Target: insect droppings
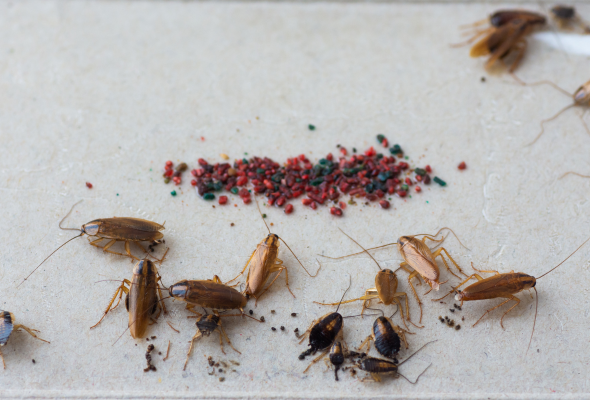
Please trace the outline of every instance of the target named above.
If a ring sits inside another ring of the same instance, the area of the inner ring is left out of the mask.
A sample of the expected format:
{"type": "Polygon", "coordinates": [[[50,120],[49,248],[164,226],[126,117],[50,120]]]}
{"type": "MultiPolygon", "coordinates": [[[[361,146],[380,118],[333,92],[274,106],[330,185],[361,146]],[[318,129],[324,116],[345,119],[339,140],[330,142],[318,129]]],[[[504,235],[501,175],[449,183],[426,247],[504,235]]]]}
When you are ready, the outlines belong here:
{"type": "Polygon", "coordinates": [[[297,315],[297,313],[291,313],[292,318],[293,317],[296,317],[297,315]]]}

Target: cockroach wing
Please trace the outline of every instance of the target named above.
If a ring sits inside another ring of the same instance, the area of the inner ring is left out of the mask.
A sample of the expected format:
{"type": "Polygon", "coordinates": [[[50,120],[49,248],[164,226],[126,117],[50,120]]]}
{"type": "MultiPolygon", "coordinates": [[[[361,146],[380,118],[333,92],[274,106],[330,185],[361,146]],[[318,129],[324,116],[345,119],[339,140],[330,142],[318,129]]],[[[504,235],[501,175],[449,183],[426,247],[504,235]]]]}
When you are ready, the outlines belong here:
{"type": "Polygon", "coordinates": [[[166,228],[163,226],[154,222],[141,219],[122,217],[120,218],[109,218],[92,221],[88,224],[95,223],[99,224],[99,229],[98,236],[102,237],[125,240],[151,241],[160,239],[164,236],[160,231],[166,228]]]}
{"type": "Polygon", "coordinates": [[[403,247],[404,257],[407,263],[418,272],[421,276],[435,282],[439,277],[438,272],[438,268],[435,263],[433,267],[434,260],[432,260],[432,256],[430,251],[426,245],[416,239],[411,246],[407,245],[403,247]]]}
{"type": "Polygon", "coordinates": [[[13,330],[13,321],[12,314],[9,312],[0,310],[0,346],[4,346],[7,342],[13,330]]]}
{"type": "Polygon", "coordinates": [[[488,44],[489,48],[492,53],[492,55],[485,65],[486,69],[491,67],[497,60],[505,56],[522,37],[523,37],[530,25],[525,21],[517,19],[512,21],[508,24],[498,29],[489,37],[488,44]]]}

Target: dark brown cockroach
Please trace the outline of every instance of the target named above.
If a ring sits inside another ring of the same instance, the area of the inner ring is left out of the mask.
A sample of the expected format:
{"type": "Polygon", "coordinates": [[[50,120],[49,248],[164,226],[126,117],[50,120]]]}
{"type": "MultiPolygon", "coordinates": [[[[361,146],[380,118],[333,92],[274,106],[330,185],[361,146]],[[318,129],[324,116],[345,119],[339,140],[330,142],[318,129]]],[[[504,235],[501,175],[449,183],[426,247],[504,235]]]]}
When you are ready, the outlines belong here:
{"type": "MultiPolygon", "coordinates": [[[[158,284],[162,280],[155,265],[151,260],[143,259],[138,262],[134,267],[132,281],[125,279],[115,292],[101,319],[89,329],[92,329],[99,325],[109,311],[117,307],[122,299],[123,294],[125,294],[125,305],[129,315],[129,328],[131,336],[136,339],[144,337],[153,314],[158,310],[166,312],[161,290],[158,284]],[[118,295],[118,300],[114,308],[112,306],[118,295]]],[[[158,319],[160,312],[158,313],[153,319],[158,319]]]]}
{"type": "Polygon", "coordinates": [[[64,243],[55,250],[40,263],[23,281],[19,286],[25,281],[49,258],[62,247],[71,241],[84,235],[88,236],[89,243],[93,246],[102,248],[104,252],[129,257],[135,261],[140,259],[131,254],[130,243],[134,244],[142,250],[149,257],[153,258],[161,264],[163,258],[159,260],[149,254],[139,242],[146,241],[154,243],[160,243],[164,235],[160,231],[165,230],[164,226],[154,222],[142,219],[125,217],[119,217],[96,219],[85,224],[80,228],[63,228],[62,223],[71,213],[73,208],[81,202],[77,202],[64,218],[60,221],[59,226],[61,230],[73,230],[80,231],[80,235],[75,236],[64,243]],[[125,243],[126,254],[115,252],[108,249],[120,240],[125,243]],[[104,240],[109,240],[105,246],[99,246],[98,243],[104,240]]]}
{"type": "Polygon", "coordinates": [[[454,45],[452,47],[456,47],[472,43],[474,41],[484,35],[488,35],[493,32],[497,28],[503,26],[512,21],[517,19],[527,21],[530,23],[539,24],[545,24],[546,20],[545,16],[542,15],[535,12],[524,10],[499,10],[489,16],[489,19],[485,19],[474,23],[462,26],[461,28],[468,28],[475,29],[475,32],[467,32],[467,34],[473,33],[473,36],[465,42],[454,45]],[[490,26],[485,28],[478,28],[489,21],[490,26]]]}
{"type": "MultiPolygon", "coordinates": [[[[32,336],[37,339],[47,343],[51,343],[47,341],[38,337],[34,332],[39,332],[38,330],[32,329],[20,324],[15,324],[15,319],[13,313],[6,311],[0,310],[0,348],[5,345],[6,345],[12,333],[13,332],[22,329],[24,330],[32,336]]],[[[4,358],[2,353],[0,349],[0,357],[2,360],[4,369],[6,369],[4,358]]]]}
{"type": "Polygon", "coordinates": [[[330,350],[329,357],[329,362],[334,366],[335,380],[339,381],[338,375],[338,371],[344,362],[346,357],[345,352],[346,354],[346,349],[344,344],[340,341],[335,341],[332,346],[330,350]]]}
{"type": "Polygon", "coordinates": [[[416,384],[418,380],[426,371],[431,365],[427,366],[425,370],[418,376],[414,382],[411,381],[403,375],[399,373],[398,369],[402,364],[406,362],[430,343],[437,342],[435,341],[428,342],[402,362],[398,364],[397,360],[392,361],[371,357],[363,357],[358,360],[357,364],[358,368],[369,373],[370,377],[364,378],[360,381],[371,380],[377,382],[381,382],[381,375],[392,375],[395,377],[400,376],[407,380],[410,384],[416,384]]]}
{"type": "MultiPolygon", "coordinates": [[[[299,355],[299,359],[302,360],[310,354],[315,354],[318,350],[323,352],[313,360],[303,372],[305,374],[310,367],[328,354],[332,345],[337,341],[343,343],[343,317],[338,312],[339,304],[335,312],[329,313],[312,322],[309,328],[301,336],[300,345],[309,334],[309,349],[299,355]]],[[[349,275],[350,282],[348,287],[342,295],[341,303],[352,282],[349,275]]]]}
{"type": "MultiPolygon", "coordinates": [[[[435,235],[423,234],[408,236],[403,236],[398,239],[397,243],[392,243],[370,248],[365,251],[376,249],[392,245],[397,245],[398,250],[405,261],[400,264],[400,267],[409,273],[408,281],[420,308],[420,324],[422,319],[422,303],[411,281],[414,278],[418,278],[418,283],[421,276],[431,289],[424,294],[429,293],[432,289],[439,290],[440,285],[447,282],[439,282],[440,271],[435,260],[436,257],[440,257],[448,271],[454,276],[460,279],[457,275],[453,273],[442,253],[446,255],[455,266],[459,272],[466,276],[459,266],[443,246],[432,252],[426,243],[426,239],[436,243],[441,244],[445,238],[439,239],[435,238],[444,230],[450,230],[464,248],[463,245],[451,229],[446,227],[440,229],[435,235]],[[423,236],[422,240],[417,239],[418,236],[423,236]]],[[[335,258],[327,257],[333,259],[339,259],[364,253],[364,251],[335,258]]]]}
{"type": "Polygon", "coordinates": [[[554,83],[549,81],[543,81],[532,83],[525,83],[519,79],[516,79],[522,84],[528,86],[534,86],[544,84],[549,84],[561,92],[573,98],[573,103],[567,106],[562,109],[552,117],[541,121],[541,131],[533,141],[526,146],[529,146],[533,144],[541,137],[544,132],[544,124],[555,119],[568,109],[575,107],[586,107],[586,110],[579,116],[588,134],[590,134],[590,130],[583,117],[590,108],[590,81],[586,82],[575,91],[573,95],[568,92],[554,83]]]}
{"type": "Polygon", "coordinates": [[[223,284],[216,274],[212,280],[185,280],[175,283],[168,289],[170,296],[177,300],[186,302],[186,309],[196,314],[200,314],[193,310],[197,305],[215,310],[223,310],[238,309],[245,316],[243,309],[246,305],[248,298],[235,289],[227,285],[223,284]]]}
{"type": "Polygon", "coordinates": [[[485,65],[485,69],[490,69],[497,61],[501,61],[505,64],[509,55],[515,54],[508,71],[512,73],[516,69],[524,55],[526,49],[527,43],[525,39],[537,25],[541,25],[545,24],[545,16],[540,18],[516,18],[510,19],[502,25],[498,27],[494,27],[479,41],[470,49],[470,57],[490,56],[485,65]]]}
{"type": "Polygon", "coordinates": [[[586,34],[590,34],[590,28],[580,17],[577,13],[574,7],[561,5],[558,5],[551,8],[551,15],[553,19],[557,22],[558,27],[561,29],[566,29],[570,30],[575,28],[575,27],[579,28],[586,34]]]}
{"type": "MultiPolygon", "coordinates": [[[[387,305],[396,304],[401,311],[402,323],[408,328],[404,319],[404,315],[402,306],[399,297],[405,297],[406,312],[407,320],[411,323],[409,311],[408,298],[407,294],[403,292],[397,292],[398,280],[395,274],[395,272],[389,269],[383,269],[370,253],[364,249],[361,245],[340,229],[342,233],[358,245],[366,253],[370,256],[380,269],[375,278],[375,287],[366,290],[364,296],[354,299],[343,301],[342,304],[363,300],[363,305],[361,315],[364,314],[365,309],[370,305],[371,300],[378,299],[380,303],[387,305]]],[[[315,302],[313,303],[324,305],[335,305],[339,303],[325,303],[315,302]]]]}
{"type": "Polygon", "coordinates": [[[482,273],[494,273],[495,275],[484,279],[478,274],[471,275],[443,297],[439,299],[434,299],[431,301],[438,301],[452,293],[456,292],[455,300],[461,301],[461,308],[464,301],[485,300],[499,298],[505,298],[506,300],[485,312],[473,325],[474,328],[488,313],[512,300],[516,303],[506,311],[501,318],[500,325],[504,329],[503,322],[503,318],[521,302],[514,295],[524,290],[534,289],[536,294],[536,308],[532,332],[527,350],[530,348],[536,322],[538,303],[538,293],[536,289],[536,281],[553,271],[564,263],[590,240],[590,237],[572,253],[560,263],[547,272],[537,278],[520,272],[501,273],[491,270],[488,271],[475,269],[472,262],[472,268],[476,271],[482,273]],[[470,285],[462,291],[457,290],[463,285],[473,278],[477,279],[477,282],[470,285]]]}
{"type": "Polygon", "coordinates": [[[288,271],[282,260],[278,258],[280,239],[284,243],[305,271],[311,277],[315,277],[320,272],[321,264],[315,275],[311,275],[293,252],[285,241],[275,234],[271,233],[269,228],[264,219],[261,212],[257,200],[256,205],[269,234],[264,240],[260,242],[245,265],[240,274],[228,282],[232,282],[245,272],[249,266],[244,294],[254,297],[257,303],[258,299],[269,289],[278,278],[282,271],[285,270],[287,290],[295,297],[288,285],[288,271]],[[267,286],[266,284],[273,273],[277,273],[273,280],[267,286]]]}
{"type": "Polygon", "coordinates": [[[391,359],[397,363],[397,356],[401,348],[402,342],[407,350],[408,344],[404,333],[409,333],[398,326],[393,324],[389,318],[380,315],[375,321],[372,328],[372,333],[363,342],[359,348],[359,352],[367,344],[366,354],[370,353],[371,341],[374,341],[375,348],[381,355],[391,359]]]}
{"type": "Polygon", "coordinates": [[[216,311],[212,314],[201,314],[197,313],[197,322],[196,320],[197,331],[190,341],[190,344],[183,370],[185,370],[193,347],[194,342],[204,336],[210,336],[210,334],[217,330],[220,337],[220,345],[222,353],[226,354],[223,348],[223,337],[232,349],[238,353],[241,354],[232,344],[221,324],[221,317],[240,316],[243,314],[221,315],[216,311]]]}

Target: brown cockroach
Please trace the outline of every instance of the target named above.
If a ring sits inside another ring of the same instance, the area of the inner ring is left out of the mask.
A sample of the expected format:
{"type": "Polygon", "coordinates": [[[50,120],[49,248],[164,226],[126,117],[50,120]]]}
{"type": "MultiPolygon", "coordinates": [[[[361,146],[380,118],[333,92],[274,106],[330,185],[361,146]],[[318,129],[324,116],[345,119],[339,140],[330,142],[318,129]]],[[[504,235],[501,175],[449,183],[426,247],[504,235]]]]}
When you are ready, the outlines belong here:
{"type": "MultiPolygon", "coordinates": [[[[340,231],[360,247],[370,256],[380,269],[375,278],[375,287],[366,290],[364,296],[354,299],[344,301],[340,302],[344,304],[363,300],[363,305],[361,315],[364,314],[365,309],[369,306],[372,300],[378,299],[380,303],[387,305],[396,304],[401,312],[402,321],[407,330],[408,328],[404,319],[403,307],[398,297],[405,297],[406,314],[407,320],[411,323],[409,311],[408,298],[407,294],[403,292],[397,292],[398,280],[395,272],[389,269],[383,269],[371,254],[367,251],[356,241],[340,229],[340,231]]],[[[340,303],[326,303],[314,302],[321,305],[335,305],[340,303]]]]}
{"type": "Polygon", "coordinates": [[[509,72],[513,72],[519,64],[525,52],[527,44],[525,37],[530,34],[536,25],[541,25],[545,23],[545,17],[539,16],[542,18],[516,18],[510,19],[502,25],[498,27],[493,27],[490,32],[486,32],[486,35],[471,48],[470,55],[472,57],[490,56],[485,65],[485,69],[489,69],[498,61],[505,62],[506,57],[513,53],[516,54],[509,68],[509,72]]]}
{"type": "MultiPolygon", "coordinates": [[[[13,332],[22,329],[29,333],[33,337],[44,342],[49,343],[51,342],[45,340],[38,337],[34,332],[39,332],[38,330],[32,329],[20,324],[15,324],[15,319],[13,313],[6,311],[0,310],[0,348],[5,345],[6,345],[12,333],[13,332]]],[[[2,353],[0,349],[0,357],[3,363],[4,369],[6,369],[4,358],[2,353]]]]}
{"type": "Polygon", "coordinates": [[[335,380],[339,381],[338,375],[338,371],[344,362],[346,357],[346,353],[347,351],[346,346],[343,342],[339,341],[335,341],[332,346],[330,350],[329,357],[329,362],[334,366],[335,380]]]}
{"type": "Polygon", "coordinates": [[[256,205],[269,234],[264,240],[260,242],[245,265],[240,274],[228,282],[232,282],[245,272],[249,266],[244,294],[254,297],[257,303],[258,299],[269,289],[278,278],[284,269],[286,276],[286,286],[290,293],[295,297],[288,285],[288,272],[287,267],[283,265],[283,261],[278,258],[280,239],[284,243],[305,271],[311,277],[315,277],[319,272],[321,265],[314,276],[310,274],[290,248],[286,242],[277,235],[272,233],[264,220],[257,201],[256,205]],[[277,273],[274,278],[267,286],[266,284],[273,273],[277,273]]]}
{"type": "Polygon", "coordinates": [[[414,382],[411,381],[403,375],[398,372],[399,366],[411,359],[416,354],[429,344],[437,341],[435,340],[425,344],[419,349],[402,362],[398,364],[397,360],[392,361],[371,357],[362,357],[358,360],[357,365],[358,368],[369,373],[370,377],[364,378],[360,381],[371,380],[377,382],[381,382],[381,375],[392,375],[395,377],[400,376],[407,380],[410,384],[416,384],[418,380],[432,364],[428,365],[424,371],[418,376],[414,382]]]}
{"type": "Polygon", "coordinates": [[[162,310],[166,315],[166,310],[162,295],[161,289],[157,284],[162,280],[154,263],[147,259],[142,259],[134,266],[132,281],[125,279],[115,292],[101,319],[94,325],[90,329],[94,328],[100,324],[110,310],[115,309],[119,304],[124,293],[125,295],[125,305],[129,315],[129,322],[128,326],[132,337],[136,339],[144,337],[153,314],[159,309],[158,314],[153,318],[157,320],[162,310]],[[115,306],[111,307],[118,295],[119,298],[115,306]]]}
{"type": "Polygon", "coordinates": [[[61,230],[73,230],[80,231],[80,235],[75,236],[64,243],[55,250],[40,263],[23,281],[19,286],[25,281],[49,258],[62,247],[71,241],[84,235],[88,236],[89,244],[98,248],[102,248],[104,252],[128,257],[134,260],[140,260],[131,254],[130,247],[130,243],[134,243],[138,247],[143,250],[146,255],[161,263],[163,258],[159,260],[149,254],[138,242],[149,241],[153,243],[160,243],[164,235],[160,231],[165,230],[164,226],[154,222],[142,219],[125,217],[119,217],[96,219],[85,224],[80,228],[63,228],[62,223],[71,213],[74,207],[82,201],[77,202],[79,203],[74,204],[66,216],[60,221],[59,226],[61,230]],[[118,241],[121,241],[125,243],[126,254],[115,252],[108,249],[118,241]],[[98,243],[104,240],[109,240],[105,246],[99,246],[98,243]],[[97,238],[90,241],[91,237],[97,238]]]}
{"type": "Polygon", "coordinates": [[[575,26],[580,27],[585,34],[590,34],[590,28],[580,17],[577,13],[574,7],[561,5],[558,5],[551,8],[551,15],[556,22],[560,29],[571,29],[575,26]]]}
{"type": "Polygon", "coordinates": [[[537,24],[545,24],[546,20],[545,16],[535,12],[524,10],[499,10],[489,16],[489,19],[480,20],[472,24],[462,26],[461,28],[475,28],[475,35],[465,42],[453,45],[453,48],[471,43],[483,35],[488,35],[494,31],[495,29],[505,25],[511,21],[518,19],[537,24]],[[487,22],[489,22],[490,26],[482,29],[477,28],[487,22]]]}
{"type": "Polygon", "coordinates": [[[186,302],[186,309],[196,314],[200,314],[193,310],[197,305],[215,310],[225,310],[236,309],[240,310],[241,315],[248,316],[242,311],[246,305],[248,298],[234,288],[227,285],[223,284],[216,274],[212,280],[182,280],[170,286],[168,290],[171,297],[178,300],[186,302]]]}
{"type": "MultiPolygon", "coordinates": [[[[437,240],[436,237],[445,229],[451,231],[455,236],[461,245],[465,247],[450,228],[444,228],[440,229],[435,235],[422,234],[400,237],[396,243],[392,243],[370,248],[365,251],[376,249],[396,244],[399,252],[405,261],[400,264],[400,267],[409,273],[408,281],[420,308],[420,324],[422,319],[422,303],[411,281],[414,278],[418,278],[419,285],[421,276],[431,289],[424,294],[428,294],[432,290],[439,290],[439,285],[447,282],[439,282],[440,273],[435,258],[440,257],[448,271],[454,276],[461,280],[461,278],[453,273],[442,254],[444,252],[460,273],[466,276],[459,266],[443,246],[434,251],[430,250],[425,241],[427,239],[435,243],[441,244],[445,238],[437,240]],[[417,239],[418,236],[423,236],[422,240],[417,239]]],[[[333,259],[338,259],[364,253],[364,251],[340,257],[335,258],[327,257],[333,259]]]]}
{"type": "Polygon", "coordinates": [[[503,322],[503,318],[521,302],[514,295],[524,290],[534,289],[536,294],[536,309],[532,332],[527,350],[530,348],[536,322],[538,303],[538,293],[536,289],[536,281],[553,271],[563,264],[590,240],[590,237],[584,242],[578,248],[560,263],[547,272],[536,278],[530,275],[519,272],[501,273],[491,270],[479,270],[474,267],[472,262],[472,267],[476,272],[492,273],[496,274],[487,278],[483,278],[478,274],[473,274],[440,299],[434,299],[431,301],[438,301],[452,293],[456,292],[455,300],[461,301],[461,308],[465,301],[485,300],[499,298],[506,298],[503,302],[488,310],[473,324],[473,328],[489,313],[512,300],[516,303],[506,311],[501,318],[500,325],[504,329],[503,322]],[[470,285],[462,291],[458,290],[461,286],[473,278],[477,279],[477,282],[470,285]]]}
{"type": "Polygon", "coordinates": [[[527,146],[534,144],[542,135],[544,132],[544,124],[555,119],[568,109],[575,107],[584,107],[588,108],[579,116],[588,134],[590,134],[590,129],[584,120],[584,116],[590,108],[590,81],[586,82],[575,91],[573,95],[564,89],[552,82],[548,81],[543,81],[532,83],[526,83],[517,78],[520,83],[527,86],[534,86],[543,84],[547,84],[552,86],[561,92],[568,96],[572,96],[573,100],[573,103],[567,106],[562,109],[552,117],[541,121],[541,131],[535,139],[530,143],[527,146]]]}
{"type": "Polygon", "coordinates": [[[183,370],[185,370],[193,347],[194,342],[204,336],[210,336],[210,334],[217,330],[220,337],[220,345],[222,353],[226,354],[223,348],[223,337],[232,349],[238,353],[241,354],[232,344],[221,324],[221,317],[238,316],[242,316],[242,314],[221,315],[216,311],[211,314],[207,314],[205,310],[205,314],[196,313],[197,322],[196,320],[197,331],[191,340],[183,370]]]}

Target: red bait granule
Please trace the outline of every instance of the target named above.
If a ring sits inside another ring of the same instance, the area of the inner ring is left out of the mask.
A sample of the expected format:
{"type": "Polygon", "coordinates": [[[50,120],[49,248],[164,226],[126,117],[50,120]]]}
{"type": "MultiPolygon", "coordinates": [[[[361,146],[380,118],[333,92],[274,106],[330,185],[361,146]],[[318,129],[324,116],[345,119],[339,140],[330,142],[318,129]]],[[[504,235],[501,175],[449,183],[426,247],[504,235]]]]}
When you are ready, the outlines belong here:
{"type": "Polygon", "coordinates": [[[460,170],[463,170],[467,168],[465,167],[467,167],[465,162],[461,162],[458,166],[459,171],[460,170]]]}
{"type": "Polygon", "coordinates": [[[225,205],[228,201],[228,197],[226,196],[220,196],[218,200],[218,203],[221,205],[225,205]]]}
{"type": "Polygon", "coordinates": [[[89,182],[86,182],[86,184],[87,188],[91,189],[93,188],[93,184],[89,182]]]}
{"type": "Polygon", "coordinates": [[[386,200],[381,200],[379,203],[382,208],[384,209],[388,209],[390,206],[390,202],[386,200]]]}
{"type": "Polygon", "coordinates": [[[330,209],[330,213],[333,215],[338,216],[342,216],[343,213],[341,209],[337,207],[331,207],[330,209]]]}
{"type": "Polygon", "coordinates": [[[290,214],[292,213],[294,208],[292,204],[287,204],[284,210],[285,214],[290,214]]]}

